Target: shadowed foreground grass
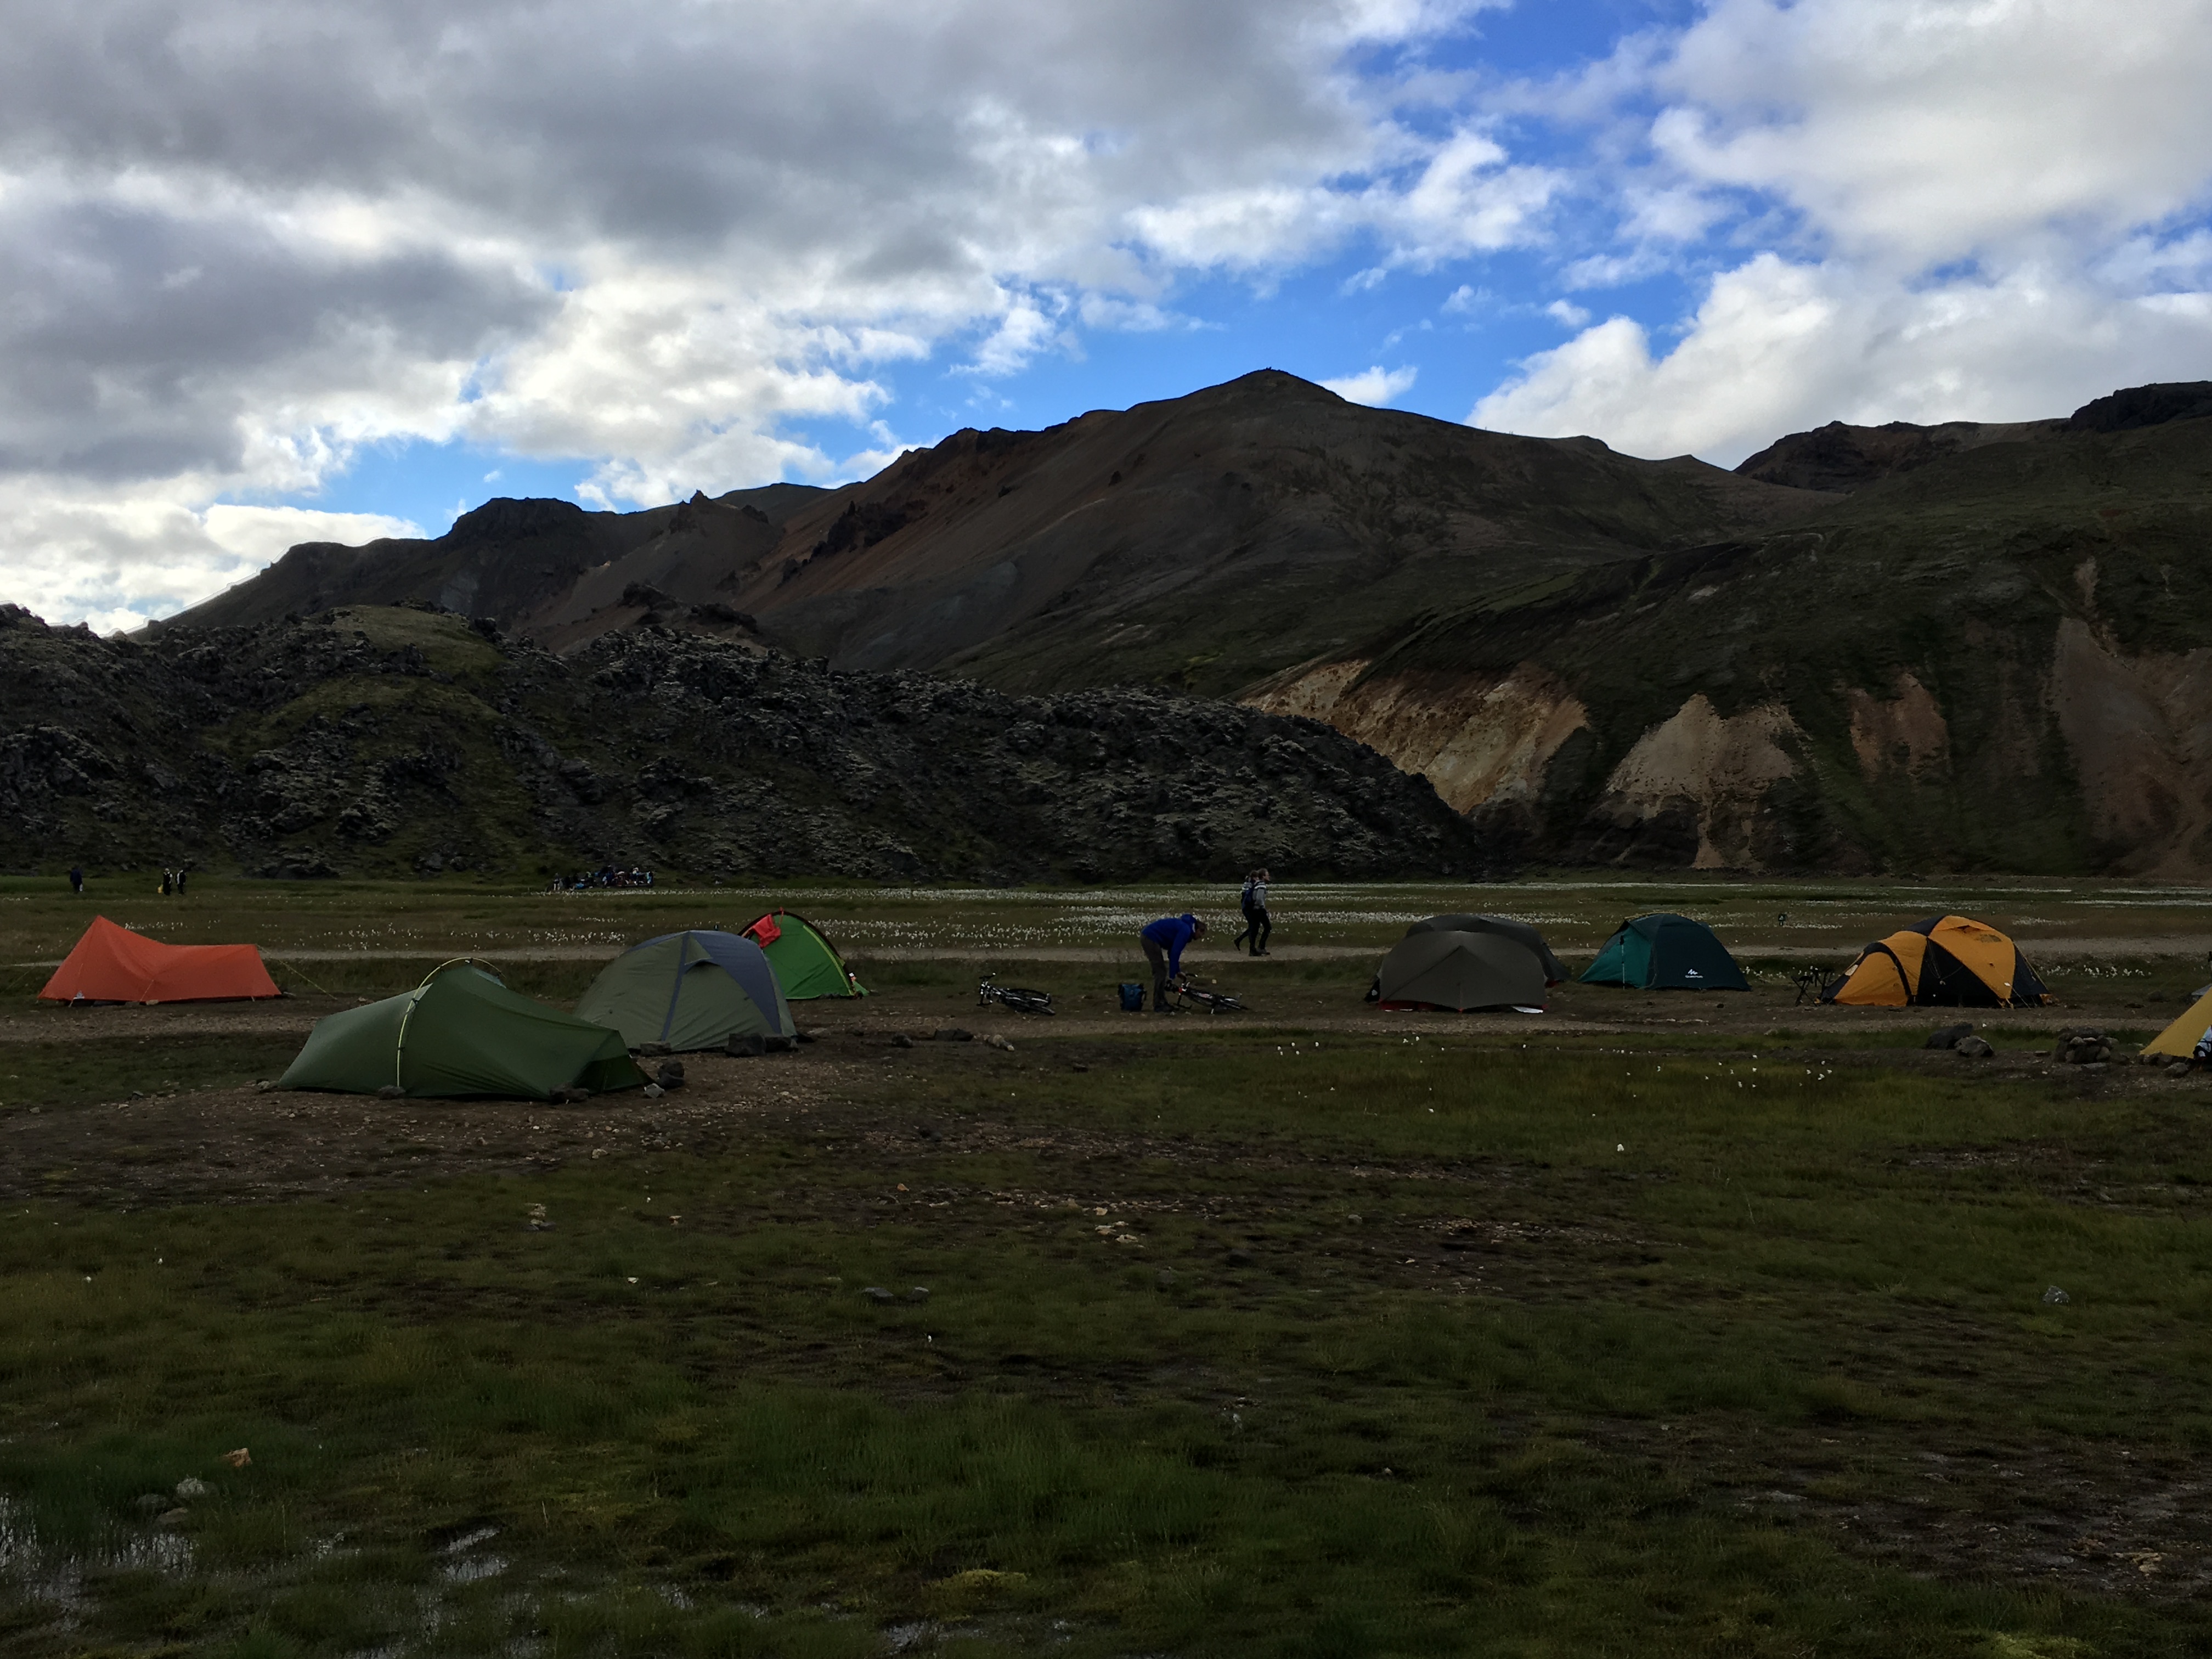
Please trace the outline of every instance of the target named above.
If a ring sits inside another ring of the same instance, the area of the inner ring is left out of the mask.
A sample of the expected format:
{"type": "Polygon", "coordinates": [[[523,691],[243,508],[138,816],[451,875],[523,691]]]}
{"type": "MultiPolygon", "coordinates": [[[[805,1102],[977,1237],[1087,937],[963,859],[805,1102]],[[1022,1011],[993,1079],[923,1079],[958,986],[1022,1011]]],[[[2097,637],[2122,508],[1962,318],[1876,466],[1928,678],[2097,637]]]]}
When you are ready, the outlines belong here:
{"type": "Polygon", "coordinates": [[[0,1218],[2,1653],[870,1655],[884,1653],[2114,1655],[2203,1651],[2212,1619],[2179,1578],[2206,1559],[2186,1515],[2112,1574],[2057,1567],[2003,1539],[2057,1535],[2078,1563],[2128,1549],[2104,1520],[2212,1446],[2203,1107],[1742,1053],[1583,1052],[1179,1031],[1025,1048],[998,1072],[915,1057],[850,1085],[836,1109],[754,1112],[720,1138],[519,1179],[471,1177],[311,1202],[116,1212],[34,1205],[0,1218]],[[212,1489],[161,1518],[187,1475],[212,1489]]]}

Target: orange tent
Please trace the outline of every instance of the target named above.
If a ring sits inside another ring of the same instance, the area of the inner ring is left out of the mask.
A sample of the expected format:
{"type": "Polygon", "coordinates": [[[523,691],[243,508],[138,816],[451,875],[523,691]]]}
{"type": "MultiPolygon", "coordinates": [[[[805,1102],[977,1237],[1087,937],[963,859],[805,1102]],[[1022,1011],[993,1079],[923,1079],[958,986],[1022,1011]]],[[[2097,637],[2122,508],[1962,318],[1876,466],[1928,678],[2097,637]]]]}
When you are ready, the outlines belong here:
{"type": "Polygon", "coordinates": [[[1822,1001],[1844,1005],[1888,1006],[1918,1005],[2036,1006],[2050,1000],[2045,988],[2008,936],[1983,923],[1955,915],[1931,918],[1866,946],[1843,977],[1823,991],[1822,1001]]]}
{"type": "Polygon", "coordinates": [[[98,916],[40,994],[41,1000],[156,1003],[193,1000],[272,998],[282,994],[266,971],[257,948],[251,945],[172,946],[133,932],[98,916]]]}

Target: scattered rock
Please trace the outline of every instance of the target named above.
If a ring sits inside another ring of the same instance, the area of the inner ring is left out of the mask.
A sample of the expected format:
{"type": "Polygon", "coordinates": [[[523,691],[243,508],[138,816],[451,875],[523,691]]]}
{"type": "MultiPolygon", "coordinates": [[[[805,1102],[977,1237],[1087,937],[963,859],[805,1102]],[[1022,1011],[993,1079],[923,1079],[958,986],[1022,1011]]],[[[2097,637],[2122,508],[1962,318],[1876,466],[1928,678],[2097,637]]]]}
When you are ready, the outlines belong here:
{"type": "Polygon", "coordinates": [[[252,1461],[250,1451],[247,1448],[241,1447],[222,1455],[222,1460],[234,1469],[241,1468],[251,1464],[252,1461]]]}
{"type": "Polygon", "coordinates": [[[941,1042],[965,1042],[973,1041],[973,1034],[963,1029],[956,1027],[939,1028],[933,1034],[933,1040],[941,1042]]]}
{"type": "Polygon", "coordinates": [[[660,1042],[647,1042],[638,1046],[633,1052],[640,1057],[659,1057],[670,1055],[674,1052],[669,1044],[660,1042]]]}
{"type": "Polygon", "coordinates": [[[890,1046],[900,1048],[910,1048],[914,1046],[912,1039],[904,1033],[894,1033],[890,1039],[890,1046]]]}
{"type": "Polygon", "coordinates": [[[929,1297],[931,1292],[927,1287],[916,1285],[911,1288],[907,1297],[908,1301],[917,1303],[926,1302],[929,1297]]]}
{"type": "Polygon", "coordinates": [[[726,1054],[732,1057],[759,1057],[767,1052],[766,1040],[762,1033],[732,1033],[727,1036],[724,1046],[726,1054]]]}
{"type": "Polygon", "coordinates": [[[157,1515],[168,1510],[173,1506],[173,1500],[168,1494],[153,1492],[143,1494],[134,1499],[133,1506],[141,1513],[149,1516],[157,1515]]]}
{"type": "Polygon", "coordinates": [[[548,1218],[547,1206],[542,1203],[532,1203],[526,1207],[526,1228],[530,1231],[550,1231],[554,1225],[548,1218]]]}
{"type": "Polygon", "coordinates": [[[182,1507],[169,1510],[156,1516],[155,1523],[158,1528],[173,1528],[183,1524],[189,1517],[189,1511],[182,1507]]]}
{"type": "Polygon", "coordinates": [[[1985,1059],[1992,1057],[1996,1052],[1992,1045],[1984,1039],[1978,1036],[1969,1034],[1959,1037],[1951,1046],[1953,1052],[1962,1057],[1972,1059],[1985,1059]]]}
{"type": "Polygon", "coordinates": [[[663,1061],[657,1069],[655,1080],[663,1090],[675,1090],[684,1086],[686,1074],[683,1061],[672,1059],[663,1061]]]}
{"type": "Polygon", "coordinates": [[[2166,1073],[2169,1077],[2182,1078],[2188,1076],[2192,1069],[2190,1062],[2186,1060],[2176,1060],[2166,1066],[2166,1073]]]}
{"type": "Polygon", "coordinates": [[[578,1086],[570,1086],[555,1090],[550,1097],[555,1103],[576,1104],[588,1102],[592,1097],[592,1091],[578,1086]]]}
{"type": "Polygon", "coordinates": [[[256,1091],[264,1092],[271,1091],[275,1086],[274,1083],[268,1079],[257,1080],[253,1086],[256,1091]]]}
{"type": "Polygon", "coordinates": [[[396,1099],[403,1097],[404,1092],[397,1084],[383,1085],[378,1089],[377,1094],[380,1098],[396,1099]]]}
{"type": "Polygon", "coordinates": [[[1960,1040],[1972,1035],[1974,1028],[1971,1022],[1960,1022],[1937,1030],[1926,1039],[1923,1047],[1932,1050],[1955,1049],[1960,1040]]]}
{"type": "Polygon", "coordinates": [[[879,1304],[888,1304],[896,1300],[896,1294],[887,1288],[877,1285],[864,1287],[861,1294],[871,1301],[879,1304]]]}
{"type": "Polygon", "coordinates": [[[988,1034],[980,1037],[979,1041],[995,1048],[1007,1052],[1013,1052],[1015,1045],[1001,1035],[988,1034]]]}
{"type": "Polygon", "coordinates": [[[2049,1305],[2063,1305],[2070,1303],[2070,1297],[2067,1292],[2059,1287],[2054,1285],[2046,1289],[2041,1298],[2043,1303],[2049,1305]]]}
{"type": "Polygon", "coordinates": [[[646,1098],[655,1099],[662,1097],[666,1091],[657,1083],[648,1081],[643,1087],[641,1091],[646,1098]]]}
{"type": "Polygon", "coordinates": [[[179,1481],[173,1490],[177,1499],[188,1502],[209,1496],[213,1489],[205,1482],[196,1477],[188,1476],[179,1481]]]}
{"type": "Polygon", "coordinates": [[[2110,1062],[2112,1052],[2111,1042],[2100,1028],[2069,1027],[2060,1030],[2054,1042],[2052,1056],[2064,1063],[2082,1066],[2110,1062]]]}

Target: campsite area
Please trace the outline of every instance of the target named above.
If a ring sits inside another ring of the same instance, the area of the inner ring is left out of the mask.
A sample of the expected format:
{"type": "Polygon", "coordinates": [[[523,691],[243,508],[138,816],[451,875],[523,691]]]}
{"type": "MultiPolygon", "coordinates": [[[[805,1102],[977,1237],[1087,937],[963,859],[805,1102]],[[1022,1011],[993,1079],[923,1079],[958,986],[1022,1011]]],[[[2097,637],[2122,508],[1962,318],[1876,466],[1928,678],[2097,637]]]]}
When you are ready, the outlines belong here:
{"type": "Polygon", "coordinates": [[[0,1327],[0,1653],[810,1655],[1925,1654],[2064,1659],[2202,1651],[2212,1642],[2206,1194],[2212,1190],[2212,1076],[2121,1063],[2212,977],[2212,896],[2200,889],[2074,881],[1746,883],[1623,878],[1483,886],[1279,886],[1271,958],[1232,956],[1233,890],[801,888],[534,894],[471,884],[202,882],[185,901],[22,879],[0,883],[0,1268],[12,1317],[0,1327]],[[792,1005],[808,1041],[787,1054],[686,1055],[683,1087],[554,1105],[269,1091],[319,1018],[404,989],[459,955],[566,1009],[620,949],[672,928],[742,926],[769,908],[801,911],[836,939],[871,996],[792,1005]],[[1423,915],[1474,908],[1532,921],[1577,972],[1624,918],[1662,908],[1710,921],[1747,971],[1749,992],[1700,995],[1561,985],[1541,1015],[1377,1013],[1361,1000],[1380,956],[1423,915]],[[1868,939],[1949,910],[2011,933],[2057,1000],[2036,1010],[1844,1009],[1796,1001],[1799,969],[1840,969],[1868,939]],[[285,1000],[149,1007],[41,1007],[33,994],[95,913],[171,943],[257,942],[285,1000]],[[1216,927],[1191,965],[1249,1005],[1229,1017],[1120,1013],[1115,985],[1142,977],[1135,928],[1191,905],[1216,927]],[[1054,994],[1054,1018],[975,1006],[984,970],[1054,994]],[[2114,1064],[2060,1064],[2055,1034],[2092,1024],[2114,1039],[2114,1064]],[[1964,1017],[1996,1050],[1974,1060],[1921,1044],[1964,1017]]]}

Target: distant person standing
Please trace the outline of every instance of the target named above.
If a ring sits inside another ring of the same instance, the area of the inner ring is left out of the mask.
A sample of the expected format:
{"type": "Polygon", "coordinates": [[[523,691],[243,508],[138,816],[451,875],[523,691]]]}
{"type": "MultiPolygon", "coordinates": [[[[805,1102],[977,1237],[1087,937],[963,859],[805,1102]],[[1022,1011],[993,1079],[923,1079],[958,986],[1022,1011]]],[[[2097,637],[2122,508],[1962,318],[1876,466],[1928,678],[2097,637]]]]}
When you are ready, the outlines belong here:
{"type": "Polygon", "coordinates": [[[186,879],[188,872],[186,869],[181,868],[176,872],[175,882],[175,894],[180,897],[185,896],[186,889],[186,879]]]}
{"type": "Polygon", "coordinates": [[[173,873],[165,867],[162,871],[158,890],[161,896],[169,896],[173,890],[173,873]]]}
{"type": "Polygon", "coordinates": [[[1181,979],[1180,960],[1183,951],[1192,942],[1206,935],[1206,924],[1188,912],[1179,916],[1158,918],[1140,931],[1139,942],[1153,975],[1153,1012],[1170,1012],[1165,1001],[1170,981],[1181,979]]]}
{"type": "Polygon", "coordinates": [[[1243,945],[1249,937],[1251,942],[1250,954],[1255,957],[1267,955],[1267,942],[1273,930],[1267,904],[1269,872],[1265,867],[1255,869],[1248,876],[1240,896],[1240,906],[1246,926],[1232,942],[1232,949],[1243,945]]]}
{"type": "Polygon", "coordinates": [[[68,873],[73,893],[80,896],[83,893],[85,876],[81,866],[73,866],[68,873]]]}

